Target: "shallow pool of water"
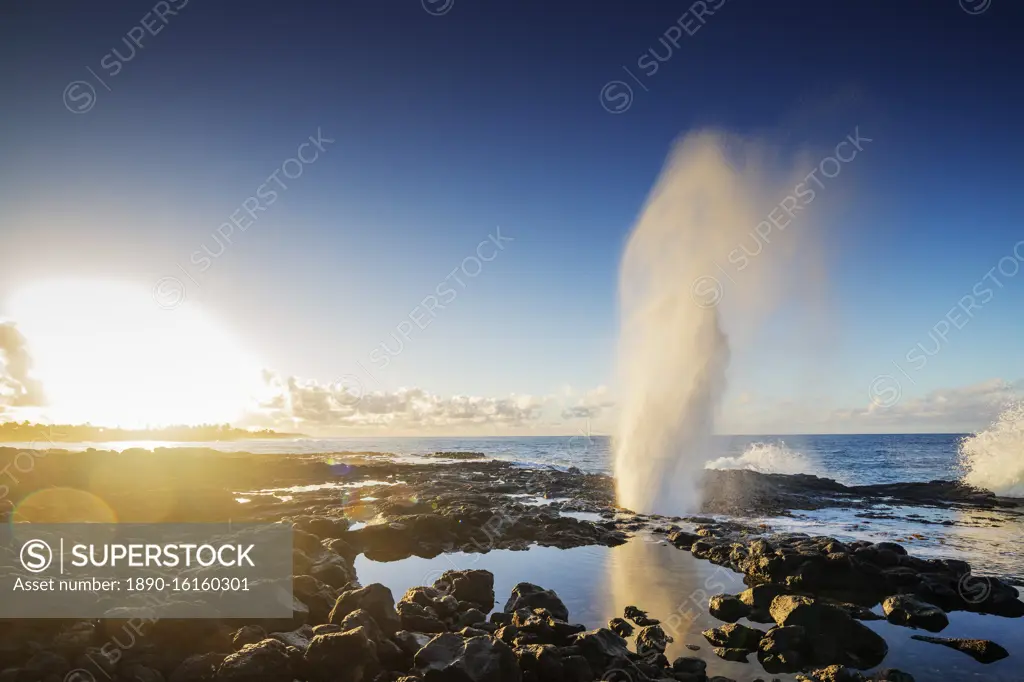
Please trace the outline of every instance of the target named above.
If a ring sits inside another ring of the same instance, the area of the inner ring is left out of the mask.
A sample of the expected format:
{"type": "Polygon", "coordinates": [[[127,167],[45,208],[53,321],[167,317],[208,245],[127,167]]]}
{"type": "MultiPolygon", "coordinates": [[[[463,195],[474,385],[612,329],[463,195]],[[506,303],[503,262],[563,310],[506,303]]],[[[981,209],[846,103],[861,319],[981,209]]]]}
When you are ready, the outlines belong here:
{"type": "MultiPolygon", "coordinates": [[[[360,555],[355,562],[359,578],[364,585],[379,581],[389,587],[397,599],[410,587],[432,584],[446,569],[485,569],[494,573],[497,610],[502,608],[516,582],[531,582],[556,591],[569,609],[571,622],[584,624],[589,628],[604,626],[611,617],[621,616],[626,605],[637,605],[659,620],[674,639],[667,652],[669,659],[685,655],[699,656],[708,662],[708,675],[722,675],[745,682],[756,678],[792,680],[793,675],[767,675],[751,654],[748,665],[718,660],[700,631],[723,624],[707,613],[708,596],[721,592],[736,593],[745,588],[740,574],[699,559],[650,536],[635,538],[621,547],[580,547],[566,550],[534,546],[525,551],[496,550],[483,554],[454,553],[429,559],[415,557],[395,562],[374,562],[360,555]],[[685,644],[700,645],[700,651],[690,651],[685,644]]],[[[949,680],[1022,680],[1018,655],[1024,655],[1024,620],[953,612],[950,626],[939,636],[993,639],[1012,652],[1009,659],[985,666],[954,650],[909,639],[910,635],[923,632],[879,622],[864,623],[887,638],[891,650],[882,667],[896,667],[913,674],[919,682],[945,682],[949,680]]],[[[766,625],[740,621],[749,626],[766,629],[766,625]]]]}

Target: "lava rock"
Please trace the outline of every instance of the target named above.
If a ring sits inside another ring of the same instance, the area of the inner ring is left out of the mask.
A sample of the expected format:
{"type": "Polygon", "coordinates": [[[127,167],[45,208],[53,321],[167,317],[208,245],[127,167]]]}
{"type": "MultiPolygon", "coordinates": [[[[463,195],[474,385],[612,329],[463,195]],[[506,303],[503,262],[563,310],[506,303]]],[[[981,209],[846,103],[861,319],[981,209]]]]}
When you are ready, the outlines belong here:
{"type": "Polygon", "coordinates": [[[664,654],[668,643],[674,640],[666,634],[660,625],[650,625],[642,628],[637,635],[636,640],[636,651],[641,656],[645,656],[650,653],[655,652],[660,654],[664,654]]]}
{"type": "Polygon", "coordinates": [[[718,656],[724,660],[743,663],[748,663],[747,658],[750,654],[750,650],[731,648],[715,647],[712,651],[718,656]]]}
{"type": "Polygon", "coordinates": [[[655,625],[659,624],[660,620],[649,617],[647,612],[632,605],[630,605],[624,608],[624,617],[640,627],[655,625]]]}
{"type": "Polygon", "coordinates": [[[757,650],[760,640],[767,634],[763,631],[740,624],[732,623],[722,627],[705,630],[701,633],[714,647],[735,648],[750,651],[757,650]]]}
{"type": "Polygon", "coordinates": [[[565,676],[562,654],[552,645],[527,645],[518,647],[514,651],[520,667],[524,675],[540,682],[562,682],[565,676]]]}
{"type": "Polygon", "coordinates": [[[630,654],[624,639],[607,628],[600,628],[595,630],[587,631],[576,635],[573,641],[594,671],[599,673],[608,669],[609,665],[617,658],[627,658],[630,654]]]}
{"type": "Polygon", "coordinates": [[[948,616],[940,608],[922,601],[911,595],[900,595],[888,596],[882,603],[882,608],[888,621],[893,624],[923,628],[932,632],[939,632],[949,625],[948,616]]]}
{"type": "Polygon", "coordinates": [[[731,623],[735,623],[738,619],[745,618],[750,612],[750,607],[734,595],[721,594],[710,597],[709,602],[709,611],[711,615],[720,620],[731,623]]]}
{"type": "Polygon", "coordinates": [[[375,583],[362,588],[343,592],[338,598],[329,615],[329,622],[339,625],[345,617],[352,612],[361,609],[367,610],[384,634],[390,636],[402,628],[399,616],[395,609],[395,603],[390,589],[380,583],[375,583]]]}
{"type": "Polygon", "coordinates": [[[998,644],[989,640],[944,638],[916,635],[912,635],[912,639],[924,642],[939,644],[960,651],[985,664],[990,663],[1006,658],[1009,654],[1007,650],[998,644]]]}
{"type": "Polygon", "coordinates": [[[808,597],[789,595],[780,595],[773,600],[770,611],[777,624],[781,626],[797,625],[805,629],[806,650],[809,657],[808,663],[815,665],[841,664],[859,668],[869,668],[878,665],[888,652],[888,646],[882,637],[851,617],[847,612],[835,606],[817,601],[808,597]]]}
{"type": "Polygon", "coordinates": [[[380,669],[376,645],[368,634],[366,627],[359,627],[348,631],[315,636],[306,650],[304,656],[304,668],[308,682],[359,682],[372,679],[380,669]]]}
{"type": "Polygon", "coordinates": [[[474,637],[465,639],[450,632],[435,637],[415,655],[414,666],[422,675],[425,682],[445,682],[449,681],[474,682],[521,682],[522,676],[516,655],[506,644],[492,637],[474,637]]]}
{"type": "Polygon", "coordinates": [[[293,661],[286,645],[276,639],[266,639],[260,642],[243,646],[240,650],[225,657],[217,669],[216,682],[291,682],[294,678],[293,661]]]}
{"type": "Polygon", "coordinates": [[[510,614],[522,608],[530,609],[539,608],[546,608],[554,618],[563,621],[568,621],[568,609],[554,591],[545,589],[531,583],[521,582],[514,587],[509,599],[504,606],[503,611],[510,614]]]}
{"type": "Polygon", "coordinates": [[[624,638],[629,637],[634,633],[634,627],[629,622],[622,618],[614,618],[608,621],[609,629],[624,638]]]}
{"type": "Polygon", "coordinates": [[[267,638],[267,634],[263,628],[257,625],[248,625],[242,627],[235,631],[232,637],[232,643],[235,650],[239,650],[247,645],[257,643],[267,638]]]}
{"type": "Polygon", "coordinates": [[[490,571],[472,569],[468,570],[446,570],[439,579],[435,581],[433,587],[454,597],[459,601],[464,601],[472,603],[485,613],[490,612],[495,606],[494,577],[490,571]]]}

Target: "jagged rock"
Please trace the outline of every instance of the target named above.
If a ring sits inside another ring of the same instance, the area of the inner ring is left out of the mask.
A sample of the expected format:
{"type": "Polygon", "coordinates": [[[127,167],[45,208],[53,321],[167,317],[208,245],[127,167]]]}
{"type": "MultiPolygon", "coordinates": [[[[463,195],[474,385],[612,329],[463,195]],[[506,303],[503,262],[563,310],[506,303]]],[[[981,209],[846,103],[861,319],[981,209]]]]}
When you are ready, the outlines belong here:
{"type": "MultiPolygon", "coordinates": [[[[368,611],[364,609],[357,609],[344,617],[337,625],[337,632],[344,632],[362,627],[366,636],[375,643],[380,642],[384,635],[376,621],[368,611]]],[[[332,634],[330,632],[317,634],[332,634]]]]}
{"type": "Polygon", "coordinates": [[[796,675],[797,682],[915,682],[911,675],[895,669],[885,669],[866,676],[854,670],[837,665],[827,667],[796,675]]]}
{"type": "Polygon", "coordinates": [[[293,661],[286,645],[275,639],[266,639],[260,642],[243,646],[240,650],[225,657],[217,669],[216,682],[291,682],[294,678],[293,661]]]}
{"type": "Polygon", "coordinates": [[[459,614],[454,627],[459,628],[470,626],[474,626],[480,623],[486,623],[487,617],[483,612],[476,608],[471,608],[459,614]]]}
{"type": "Polygon", "coordinates": [[[785,589],[780,586],[768,583],[751,587],[737,595],[740,601],[749,608],[748,619],[760,623],[774,623],[770,613],[771,602],[775,597],[785,593],[785,589]]]}
{"type": "Polygon", "coordinates": [[[491,633],[485,630],[471,627],[464,627],[456,632],[459,636],[466,638],[484,636],[490,636],[491,633]]]}
{"type": "Polygon", "coordinates": [[[514,650],[521,670],[526,676],[541,682],[562,682],[565,676],[562,654],[552,645],[527,645],[518,647],[514,650]]]}
{"type": "Polygon", "coordinates": [[[576,635],[573,642],[595,672],[605,671],[613,660],[620,657],[627,659],[630,653],[627,648],[626,642],[623,638],[606,628],[600,628],[595,630],[587,631],[576,635]]]}
{"type": "Polygon", "coordinates": [[[731,623],[735,623],[738,619],[745,618],[749,613],[751,608],[734,595],[721,594],[710,597],[709,602],[709,611],[712,616],[720,620],[731,623]]]}
{"type": "Polygon", "coordinates": [[[328,622],[330,612],[336,601],[338,595],[338,591],[314,576],[308,575],[298,575],[293,577],[293,594],[309,607],[309,621],[316,624],[328,622]]]}
{"type": "Polygon", "coordinates": [[[625,606],[624,613],[624,617],[640,627],[655,625],[659,624],[660,620],[649,617],[647,612],[633,605],[625,606]]]}
{"type": "Polygon", "coordinates": [[[434,587],[454,597],[458,600],[469,602],[476,605],[483,612],[490,612],[495,606],[494,577],[490,571],[472,569],[459,571],[453,570],[445,571],[439,579],[434,582],[434,587]]]}
{"type": "Polygon", "coordinates": [[[672,668],[674,672],[698,676],[705,675],[707,664],[704,660],[694,657],[678,657],[672,663],[672,668]]]}
{"type": "Polygon", "coordinates": [[[796,675],[796,679],[800,682],[864,682],[864,677],[857,671],[838,665],[832,665],[826,667],[814,670],[804,674],[800,674],[796,675]]]}
{"type": "Polygon", "coordinates": [[[693,543],[700,539],[699,535],[685,531],[681,530],[669,534],[667,539],[671,544],[680,549],[688,550],[692,547],[693,543]]]}
{"type": "Polygon", "coordinates": [[[650,625],[642,628],[637,635],[636,640],[636,647],[637,653],[641,656],[645,656],[652,652],[656,652],[660,654],[664,654],[668,643],[674,640],[666,634],[660,625],[650,625]]]}
{"type": "Polygon", "coordinates": [[[267,637],[280,641],[286,645],[301,650],[305,650],[313,636],[312,626],[305,625],[293,631],[272,633],[267,637]]]}
{"type": "Polygon", "coordinates": [[[329,621],[339,625],[347,615],[358,609],[364,609],[369,613],[385,635],[390,636],[401,628],[401,621],[395,609],[395,603],[390,589],[380,583],[375,583],[362,588],[343,592],[338,598],[329,616],[329,621]]]}
{"type": "Polygon", "coordinates": [[[732,623],[719,628],[708,629],[702,632],[703,636],[715,647],[734,648],[750,651],[758,650],[758,644],[766,632],[740,624],[732,623]]]}
{"type": "Polygon", "coordinates": [[[403,599],[396,604],[396,610],[399,615],[401,626],[404,629],[416,632],[433,633],[441,633],[447,630],[445,623],[438,618],[433,608],[421,606],[420,604],[409,601],[403,599]]]}
{"type": "Polygon", "coordinates": [[[304,666],[307,682],[360,682],[372,680],[380,668],[377,652],[377,646],[368,634],[365,627],[358,627],[352,630],[315,636],[306,650],[304,656],[304,666]]]}
{"type": "Polygon", "coordinates": [[[625,638],[630,636],[634,633],[634,628],[629,622],[622,618],[614,618],[608,621],[609,630],[610,629],[617,634],[625,638]]]}
{"type": "Polygon", "coordinates": [[[257,625],[246,625],[235,631],[232,637],[232,643],[235,650],[239,650],[246,645],[257,643],[267,638],[267,634],[263,628],[257,625]]]}
{"type": "Polygon", "coordinates": [[[773,600],[770,611],[777,624],[781,626],[797,625],[805,628],[806,653],[810,664],[823,666],[837,663],[859,668],[869,668],[878,665],[889,650],[884,639],[850,616],[846,611],[831,605],[818,602],[808,597],[789,595],[780,595],[773,600]]]}
{"type": "Polygon", "coordinates": [[[492,637],[474,637],[465,639],[450,632],[435,637],[415,655],[414,666],[423,676],[424,682],[520,682],[522,675],[515,653],[504,643],[492,637]]]}
{"type": "Polygon", "coordinates": [[[949,625],[947,614],[937,607],[919,600],[913,596],[900,594],[888,597],[882,603],[882,608],[889,622],[899,625],[921,627],[932,632],[939,632],[949,625]]]}
{"type": "Polygon", "coordinates": [[[564,621],[568,621],[568,610],[554,591],[545,589],[531,583],[521,582],[514,587],[510,597],[502,610],[506,613],[513,613],[522,608],[530,609],[539,608],[546,608],[554,618],[564,621]]]}
{"type": "Polygon", "coordinates": [[[432,635],[401,630],[396,632],[392,639],[399,647],[399,648],[411,658],[432,639],[432,635]]]}
{"type": "Polygon", "coordinates": [[[318,624],[320,625],[313,626],[312,631],[312,635],[325,634],[344,631],[339,625],[330,623],[318,624]]]}
{"type": "Polygon", "coordinates": [[[916,635],[912,635],[912,639],[924,642],[939,644],[962,652],[982,663],[991,663],[1006,658],[1009,654],[1007,650],[998,644],[989,640],[944,638],[916,635]]]}
{"type": "Polygon", "coordinates": [[[716,647],[712,649],[716,655],[725,660],[735,662],[747,663],[747,657],[751,654],[749,650],[730,648],[716,647]]]}

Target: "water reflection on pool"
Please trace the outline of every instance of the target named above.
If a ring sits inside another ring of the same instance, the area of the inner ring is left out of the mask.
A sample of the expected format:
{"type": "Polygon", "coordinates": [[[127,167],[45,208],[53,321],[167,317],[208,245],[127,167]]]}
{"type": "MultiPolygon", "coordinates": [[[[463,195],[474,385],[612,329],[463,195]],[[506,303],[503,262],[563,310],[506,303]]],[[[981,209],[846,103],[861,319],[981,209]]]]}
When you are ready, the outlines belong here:
{"type": "MultiPolygon", "coordinates": [[[[485,554],[454,553],[429,559],[414,557],[394,562],[374,562],[360,555],[355,562],[359,578],[364,585],[379,582],[389,586],[397,599],[410,587],[430,584],[447,569],[485,569],[494,573],[497,608],[501,609],[515,584],[525,580],[556,591],[569,609],[571,622],[584,624],[589,628],[604,626],[611,617],[621,616],[626,605],[636,605],[662,621],[664,629],[675,639],[666,653],[670,660],[677,656],[699,656],[708,662],[708,676],[722,675],[741,681],[776,678],[793,681],[794,675],[767,675],[751,654],[749,665],[719,660],[699,632],[723,624],[706,612],[708,596],[723,592],[736,593],[746,588],[739,574],[702,560],[650,537],[638,537],[619,547],[580,547],[566,550],[535,546],[526,551],[495,550],[485,554]],[[685,644],[699,645],[700,651],[690,651],[685,644]]],[[[908,639],[919,631],[891,625],[883,621],[864,623],[887,638],[891,650],[882,667],[895,667],[913,674],[918,682],[957,680],[1022,680],[1016,660],[1024,651],[1024,623],[1020,620],[953,612],[950,626],[939,636],[995,639],[1012,653],[1008,659],[985,666],[956,651],[908,639]]],[[[739,621],[749,626],[767,630],[768,625],[739,621]]]]}

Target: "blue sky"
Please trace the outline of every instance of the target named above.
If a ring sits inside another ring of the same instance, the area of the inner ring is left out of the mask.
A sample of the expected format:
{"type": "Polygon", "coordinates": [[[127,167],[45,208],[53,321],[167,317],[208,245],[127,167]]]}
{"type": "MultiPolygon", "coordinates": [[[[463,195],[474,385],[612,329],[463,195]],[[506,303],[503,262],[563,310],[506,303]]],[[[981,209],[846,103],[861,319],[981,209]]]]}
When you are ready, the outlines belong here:
{"type": "Polygon", "coordinates": [[[455,395],[521,401],[509,421],[482,419],[472,428],[572,432],[580,425],[559,415],[575,405],[607,431],[614,417],[617,267],[621,248],[675,138],[707,126],[769,140],[784,152],[828,150],[855,128],[873,141],[815,200],[830,215],[824,280],[811,336],[800,303],[788,302],[733,359],[723,429],[750,432],[974,429],[1024,378],[1024,280],[1007,260],[991,299],[918,370],[904,358],[918,342],[934,348],[928,332],[1024,238],[1020,164],[1019,24],[1024,7],[1002,0],[973,15],[955,0],[903,2],[770,3],[708,0],[702,25],[690,4],[588,2],[446,3],[246,3],[245,8],[177,0],[163,5],[63,3],[59,10],[20,2],[0,27],[5,115],[0,134],[0,304],[27,284],[56,277],[119,279],[149,290],[163,277],[180,278],[189,304],[210,312],[285,384],[294,376],[308,388],[356,375],[364,393],[417,389],[442,402],[455,395]],[[499,228],[510,241],[382,370],[368,358],[421,302],[499,228]],[[190,259],[205,246],[219,251],[212,235],[308,137],[333,139],[204,273],[190,259]],[[880,374],[899,381],[899,399],[882,413],[869,405],[871,385],[880,374]],[[627,110],[610,114],[600,96],[606,83],[627,82],[634,94],[627,110]],[[652,47],[665,59],[650,76],[637,64],[652,47]],[[674,25],[695,31],[673,34],[679,46],[659,42],[674,25]],[[143,36],[132,57],[125,35],[143,36]]]}

